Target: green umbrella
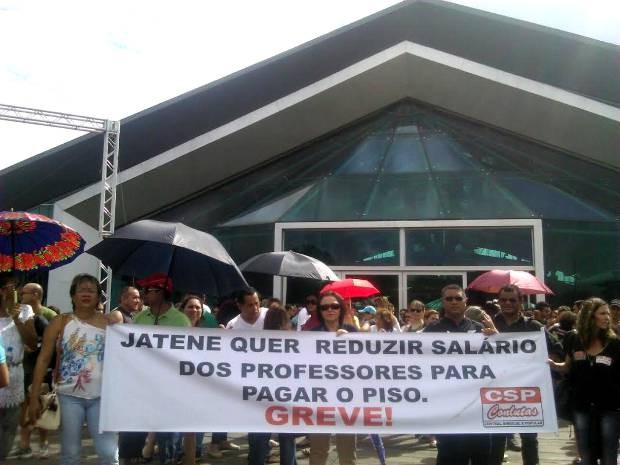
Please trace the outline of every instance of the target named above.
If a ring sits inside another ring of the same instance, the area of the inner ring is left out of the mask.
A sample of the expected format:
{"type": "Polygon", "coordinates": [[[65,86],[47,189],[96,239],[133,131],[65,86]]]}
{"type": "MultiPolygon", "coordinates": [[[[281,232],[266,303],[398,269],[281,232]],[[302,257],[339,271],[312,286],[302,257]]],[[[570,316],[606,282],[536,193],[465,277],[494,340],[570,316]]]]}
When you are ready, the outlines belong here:
{"type": "Polygon", "coordinates": [[[439,299],[436,299],[427,303],[426,304],[426,308],[429,309],[439,310],[443,307],[442,306],[441,298],[437,298],[439,299]]]}

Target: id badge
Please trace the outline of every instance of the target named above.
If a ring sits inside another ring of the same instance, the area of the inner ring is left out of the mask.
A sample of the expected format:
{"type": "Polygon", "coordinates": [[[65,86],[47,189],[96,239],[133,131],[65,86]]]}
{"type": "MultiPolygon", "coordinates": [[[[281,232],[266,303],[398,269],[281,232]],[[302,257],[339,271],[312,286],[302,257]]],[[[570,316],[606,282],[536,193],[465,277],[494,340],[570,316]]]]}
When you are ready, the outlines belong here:
{"type": "Polygon", "coordinates": [[[598,355],[595,360],[596,364],[602,364],[607,366],[611,366],[612,362],[612,358],[607,356],[604,356],[598,355]]]}

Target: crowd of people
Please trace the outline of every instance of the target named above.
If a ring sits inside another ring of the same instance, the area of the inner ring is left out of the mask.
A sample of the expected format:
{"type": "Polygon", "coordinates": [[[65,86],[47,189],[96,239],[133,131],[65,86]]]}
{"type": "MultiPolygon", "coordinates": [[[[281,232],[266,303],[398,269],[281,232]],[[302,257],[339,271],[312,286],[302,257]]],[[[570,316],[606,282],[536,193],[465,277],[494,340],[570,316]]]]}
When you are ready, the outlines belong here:
{"type": "MultiPolygon", "coordinates": [[[[574,425],[579,455],[574,463],[610,465],[617,463],[620,405],[620,301],[592,298],[554,309],[543,301],[531,309],[525,308],[520,289],[512,285],[502,288],[496,298],[480,306],[468,306],[466,292],[456,284],[445,286],[441,292],[441,309],[429,309],[420,300],[412,300],[407,308],[397,311],[386,296],[353,302],[333,292],[307,296],[303,305],[284,304],[276,298],[261,301],[255,289],[247,288],[211,310],[201,295],[189,294],[182,297],[176,306],[173,302],[173,282],[163,274],[152,275],[122,290],[118,307],[109,313],[101,311],[102,288],[95,277],[83,273],[74,278],[69,289],[73,310],[60,314],[43,305],[43,288],[34,282],[20,285],[13,276],[1,276],[0,284],[0,461],[9,454],[19,427],[17,457],[32,457],[31,438],[34,424],[41,413],[40,394],[54,384],[59,401],[61,416],[60,435],[61,451],[60,464],[80,464],[82,427],[86,422],[100,463],[111,464],[156,461],[160,463],[195,463],[203,454],[204,433],[100,432],[98,428],[106,325],[129,324],[214,328],[238,331],[250,330],[319,331],[341,334],[347,332],[478,332],[490,335],[497,333],[539,331],[544,327],[555,383],[566,382],[571,388],[571,419],[574,425]]],[[[512,434],[447,434],[426,436],[430,447],[437,447],[437,465],[501,465],[507,448],[521,451],[524,465],[539,464],[538,441],[536,433],[521,433],[520,444],[512,434]]],[[[308,456],[310,465],[325,465],[330,447],[331,434],[310,434],[303,438],[292,434],[279,434],[273,438],[270,432],[248,433],[249,465],[264,465],[269,459],[271,449],[278,445],[280,465],[297,465],[297,446],[308,456]]],[[[356,461],[356,434],[336,434],[335,439],[340,465],[354,465],[356,461]]],[[[226,432],[213,432],[205,453],[215,459],[222,457],[222,451],[240,448],[228,440],[226,432]]],[[[39,456],[44,459],[49,455],[47,431],[38,428],[39,456]]],[[[385,454],[380,436],[372,435],[373,443],[380,454],[385,454]]]]}

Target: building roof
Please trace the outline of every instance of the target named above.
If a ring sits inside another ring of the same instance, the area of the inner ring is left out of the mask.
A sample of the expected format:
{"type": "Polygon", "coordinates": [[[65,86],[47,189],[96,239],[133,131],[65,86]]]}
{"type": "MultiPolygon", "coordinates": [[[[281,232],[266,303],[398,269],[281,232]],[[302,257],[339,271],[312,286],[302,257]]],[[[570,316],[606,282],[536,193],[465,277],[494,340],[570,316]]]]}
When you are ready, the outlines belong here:
{"type": "MultiPolygon", "coordinates": [[[[410,97],[590,159],[616,170],[620,165],[612,150],[620,141],[620,88],[616,82],[620,71],[620,47],[521,21],[441,1],[421,0],[404,2],[255,65],[122,120],[119,163],[120,185],[119,222],[131,221],[260,165],[328,132],[348,124],[400,99],[410,97]],[[176,187],[162,189],[161,184],[176,187]]],[[[0,209],[24,209],[65,197],[64,206],[79,218],[96,226],[103,136],[91,133],[0,171],[0,209]]]]}

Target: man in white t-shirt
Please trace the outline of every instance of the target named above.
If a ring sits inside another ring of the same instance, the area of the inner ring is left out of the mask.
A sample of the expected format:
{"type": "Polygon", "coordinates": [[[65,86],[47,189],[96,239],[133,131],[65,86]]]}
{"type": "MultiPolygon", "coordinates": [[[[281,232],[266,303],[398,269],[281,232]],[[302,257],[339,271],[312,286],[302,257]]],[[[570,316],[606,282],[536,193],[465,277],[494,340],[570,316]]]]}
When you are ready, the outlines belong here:
{"type": "MultiPolygon", "coordinates": [[[[262,330],[264,325],[264,320],[268,309],[260,306],[260,300],[258,294],[255,289],[248,287],[238,293],[236,300],[237,305],[241,313],[227,323],[226,329],[239,330],[262,330]]],[[[238,450],[240,447],[236,444],[232,443],[226,439],[226,433],[213,433],[225,438],[222,442],[218,443],[212,442],[208,448],[208,454],[216,458],[222,456],[220,449],[227,449],[238,450]],[[222,444],[226,445],[223,448],[222,444]]],[[[252,434],[253,433],[249,433],[249,438],[252,434]]]]}
{"type": "Polygon", "coordinates": [[[269,309],[260,306],[260,301],[256,290],[252,288],[246,288],[237,295],[237,305],[241,313],[227,323],[226,329],[245,330],[262,330],[263,328],[265,316],[268,310],[269,309]]]}

